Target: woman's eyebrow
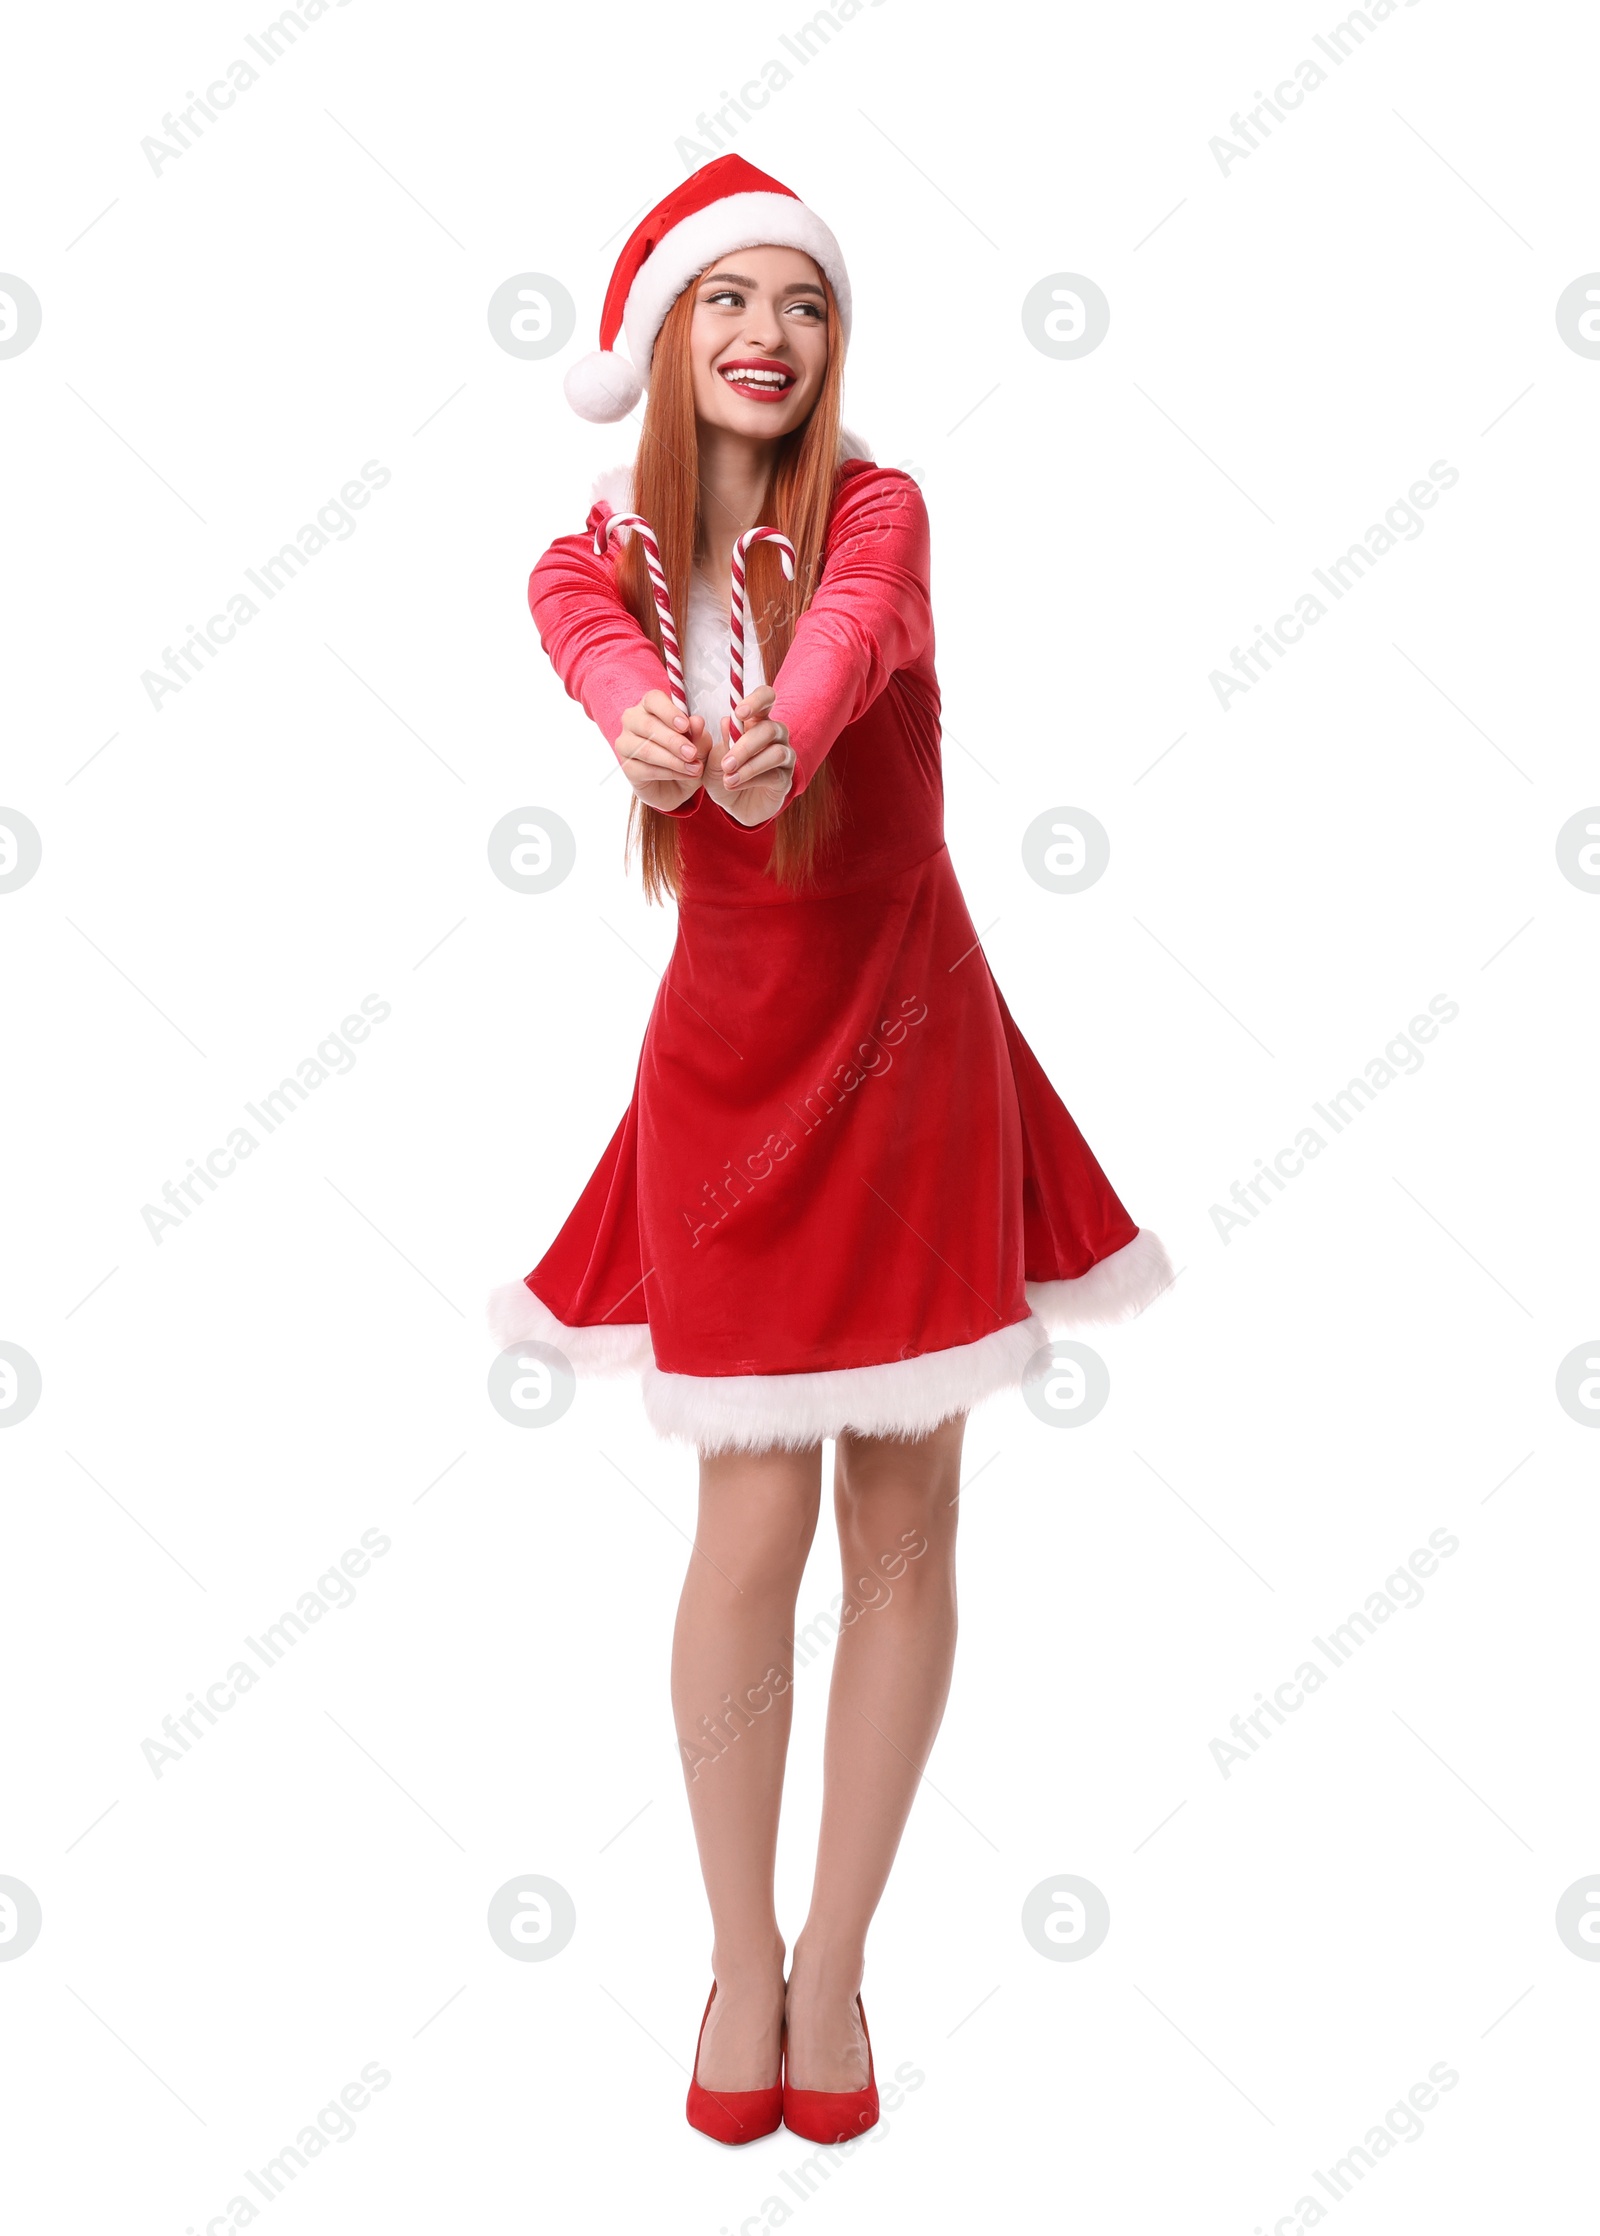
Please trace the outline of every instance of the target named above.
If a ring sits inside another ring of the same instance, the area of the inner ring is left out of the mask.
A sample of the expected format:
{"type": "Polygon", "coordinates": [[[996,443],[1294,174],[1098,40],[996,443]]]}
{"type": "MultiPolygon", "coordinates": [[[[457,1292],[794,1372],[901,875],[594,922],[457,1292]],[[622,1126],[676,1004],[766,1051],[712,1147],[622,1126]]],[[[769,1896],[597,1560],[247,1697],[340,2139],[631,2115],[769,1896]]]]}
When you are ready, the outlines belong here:
{"type": "MultiPolygon", "coordinates": [[[[714,274],[703,275],[700,284],[719,283],[729,283],[748,288],[758,287],[759,283],[747,276],[728,272],[721,272],[714,274]]],[[[813,283],[800,282],[776,291],[785,294],[808,293],[820,297],[824,294],[821,287],[813,283]]]]}

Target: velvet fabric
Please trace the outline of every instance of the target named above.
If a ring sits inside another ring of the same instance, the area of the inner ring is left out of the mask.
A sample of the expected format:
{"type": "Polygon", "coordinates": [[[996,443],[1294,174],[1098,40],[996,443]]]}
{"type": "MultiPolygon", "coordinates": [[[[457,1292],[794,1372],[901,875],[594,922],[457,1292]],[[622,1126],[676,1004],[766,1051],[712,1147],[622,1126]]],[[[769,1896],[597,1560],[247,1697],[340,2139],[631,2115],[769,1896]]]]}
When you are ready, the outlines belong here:
{"type": "MultiPolygon", "coordinates": [[[[819,586],[776,677],[774,716],[788,724],[801,791],[830,754],[843,808],[842,829],[803,892],[780,886],[767,869],[773,826],[745,829],[701,791],[679,812],[684,886],[675,945],[645,1032],[632,1099],[581,1197],[524,1284],[565,1330],[645,1328],[654,1365],[668,1378],[821,1376],[952,1354],[1030,1322],[1029,1284],[1076,1283],[1140,1234],[1017,1026],[990,971],[945,846],[927,510],[916,482],[901,472],[850,459],[841,469],[819,586]]],[[[529,602],[547,654],[614,749],[624,710],[667,682],[660,659],[615,588],[616,553],[594,557],[592,527],[612,509],[598,502],[585,535],[559,538],[532,571],[529,602]]],[[[1171,1274],[1157,1242],[1123,1263],[1140,1276],[1136,1310],[1171,1274]]]]}

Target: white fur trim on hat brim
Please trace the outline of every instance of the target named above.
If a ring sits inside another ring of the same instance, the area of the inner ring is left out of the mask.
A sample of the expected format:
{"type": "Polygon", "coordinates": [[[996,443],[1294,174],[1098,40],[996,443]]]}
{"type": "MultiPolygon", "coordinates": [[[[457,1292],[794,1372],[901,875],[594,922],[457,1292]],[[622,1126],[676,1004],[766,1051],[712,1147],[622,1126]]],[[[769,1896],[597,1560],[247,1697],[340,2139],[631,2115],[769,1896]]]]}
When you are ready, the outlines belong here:
{"type": "Polygon", "coordinates": [[[622,326],[634,364],[648,371],[657,334],[674,300],[713,260],[742,248],[769,245],[790,247],[809,255],[823,271],[834,293],[844,339],[849,340],[852,298],[839,241],[819,217],[795,197],[757,191],[727,196],[672,226],[643,264],[628,293],[622,326]]]}

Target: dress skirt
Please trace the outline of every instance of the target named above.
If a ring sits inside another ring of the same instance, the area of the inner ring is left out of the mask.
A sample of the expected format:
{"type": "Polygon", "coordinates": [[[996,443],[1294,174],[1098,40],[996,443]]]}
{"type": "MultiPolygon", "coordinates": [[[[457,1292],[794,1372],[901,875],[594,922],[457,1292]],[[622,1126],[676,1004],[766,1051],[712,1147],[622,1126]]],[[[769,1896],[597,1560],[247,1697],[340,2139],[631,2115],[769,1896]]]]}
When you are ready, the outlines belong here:
{"type": "Polygon", "coordinates": [[[685,898],[675,946],[648,1022],[631,1102],[573,1211],[527,1279],[494,1292],[490,1325],[502,1349],[534,1339],[557,1347],[579,1376],[637,1371],[653,1427],[708,1452],[812,1444],[843,1430],[915,1437],[992,1395],[1048,1373],[1051,1335],[1136,1314],[1173,1279],[1163,1245],[1131,1219],[1007,1010],[942,843],[921,859],[849,890],[766,903],[685,898]]]}

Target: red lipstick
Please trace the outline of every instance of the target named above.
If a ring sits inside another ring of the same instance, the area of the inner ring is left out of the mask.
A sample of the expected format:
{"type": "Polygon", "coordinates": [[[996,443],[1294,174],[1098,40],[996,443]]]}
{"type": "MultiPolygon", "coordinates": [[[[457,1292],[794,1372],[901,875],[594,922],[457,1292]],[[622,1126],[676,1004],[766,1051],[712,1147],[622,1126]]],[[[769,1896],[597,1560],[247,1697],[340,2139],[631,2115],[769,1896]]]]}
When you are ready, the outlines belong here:
{"type": "Polygon", "coordinates": [[[725,360],[715,368],[718,377],[739,394],[761,402],[783,401],[795,386],[798,377],[792,367],[776,359],[762,358],[725,360]]]}

